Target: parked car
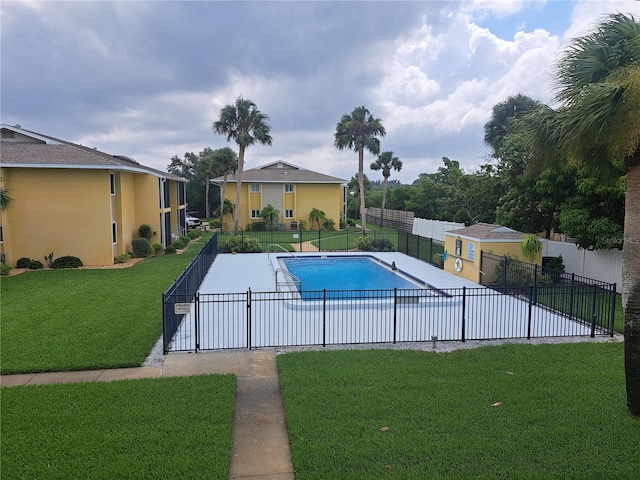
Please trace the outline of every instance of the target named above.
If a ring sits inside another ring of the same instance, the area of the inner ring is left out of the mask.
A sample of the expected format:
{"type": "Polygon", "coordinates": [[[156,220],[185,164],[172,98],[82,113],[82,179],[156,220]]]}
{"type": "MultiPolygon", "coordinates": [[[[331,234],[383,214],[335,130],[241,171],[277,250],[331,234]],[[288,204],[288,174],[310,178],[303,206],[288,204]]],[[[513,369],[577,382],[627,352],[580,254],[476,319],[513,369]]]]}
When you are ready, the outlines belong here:
{"type": "Polygon", "coordinates": [[[188,215],[187,214],[186,219],[187,229],[191,229],[199,227],[202,223],[200,219],[199,218],[188,215]]]}

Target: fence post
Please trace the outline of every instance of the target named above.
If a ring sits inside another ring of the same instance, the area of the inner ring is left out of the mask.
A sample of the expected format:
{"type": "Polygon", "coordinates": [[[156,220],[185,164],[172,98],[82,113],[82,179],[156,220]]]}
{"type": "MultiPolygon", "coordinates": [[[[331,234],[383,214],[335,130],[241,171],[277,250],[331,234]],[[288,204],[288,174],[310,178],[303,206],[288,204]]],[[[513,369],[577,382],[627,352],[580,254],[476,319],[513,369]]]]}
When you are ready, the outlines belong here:
{"type": "Polygon", "coordinates": [[[613,339],[614,334],[615,320],[616,299],[617,283],[612,283],[611,286],[611,300],[610,319],[609,323],[610,325],[610,335],[613,339]]]}
{"type": "Polygon", "coordinates": [[[534,291],[534,287],[532,284],[530,287],[529,301],[528,310],[528,320],[527,335],[527,339],[531,339],[531,331],[532,313],[533,299],[534,291]]]}
{"type": "Polygon", "coordinates": [[[323,289],[323,347],[327,346],[326,345],[326,289],[323,289]]]}
{"type": "Polygon", "coordinates": [[[247,341],[248,349],[251,350],[251,290],[250,287],[247,293],[247,302],[246,306],[247,314],[247,341]]]}
{"type": "Polygon", "coordinates": [[[462,310],[462,319],[461,340],[462,342],[466,342],[466,331],[465,333],[466,327],[466,286],[463,286],[462,310]]]}
{"type": "Polygon", "coordinates": [[[596,308],[597,292],[598,286],[594,285],[593,293],[592,310],[591,336],[591,338],[595,338],[596,319],[597,320],[596,308]]]}
{"type": "MultiPolygon", "coordinates": [[[[538,271],[538,266],[539,265],[535,264],[534,269],[534,283],[533,281],[534,289],[534,293],[535,297],[533,299],[533,304],[537,306],[537,301],[538,291],[537,287],[538,271]]],[[[552,302],[554,302],[556,296],[552,296],[552,302]]],[[[555,303],[553,303],[553,307],[551,308],[555,307],[555,303]]]]}
{"type": "Polygon", "coordinates": [[[507,286],[507,280],[508,276],[507,273],[508,265],[509,261],[507,256],[504,256],[503,259],[504,263],[503,276],[503,288],[506,288],[507,286]]]}
{"type": "Polygon", "coordinates": [[[431,265],[433,265],[433,239],[431,236],[430,238],[429,257],[427,263],[431,265]]]}
{"type": "Polygon", "coordinates": [[[573,318],[574,301],[575,283],[575,273],[572,273],[571,276],[570,297],[569,318],[573,318]]]}
{"type": "Polygon", "coordinates": [[[199,345],[199,334],[200,336],[199,327],[199,292],[196,292],[195,297],[195,316],[194,314],[195,322],[194,328],[195,332],[195,353],[198,353],[199,345]]]}
{"type": "Polygon", "coordinates": [[[397,287],[394,287],[394,302],[393,323],[393,344],[396,344],[397,334],[397,303],[397,287]]]}
{"type": "Polygon", "coordinates": [[[318,251],[322,251],[321,236],[321,231],[319,227],[318,232],[318,251]]]}
{"type": "Polygon", "coordinates": [[[414,258],[420,259],[420,240],[422,237],[418,235],[417,237],[416,252],[416,257],[414,258]]]}

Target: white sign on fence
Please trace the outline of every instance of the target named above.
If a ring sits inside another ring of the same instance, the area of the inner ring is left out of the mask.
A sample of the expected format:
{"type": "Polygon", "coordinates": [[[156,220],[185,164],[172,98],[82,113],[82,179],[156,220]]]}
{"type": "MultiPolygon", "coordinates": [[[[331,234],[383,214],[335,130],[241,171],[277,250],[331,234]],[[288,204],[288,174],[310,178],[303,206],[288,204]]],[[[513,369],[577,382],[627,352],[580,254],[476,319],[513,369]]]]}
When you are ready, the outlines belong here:
{"type": "Polygon", "coordinates": [[[191,304],[189,303],[175,303],[174,306],[174,313],[177,314],[189,314],[191,310],[191,304]]]}

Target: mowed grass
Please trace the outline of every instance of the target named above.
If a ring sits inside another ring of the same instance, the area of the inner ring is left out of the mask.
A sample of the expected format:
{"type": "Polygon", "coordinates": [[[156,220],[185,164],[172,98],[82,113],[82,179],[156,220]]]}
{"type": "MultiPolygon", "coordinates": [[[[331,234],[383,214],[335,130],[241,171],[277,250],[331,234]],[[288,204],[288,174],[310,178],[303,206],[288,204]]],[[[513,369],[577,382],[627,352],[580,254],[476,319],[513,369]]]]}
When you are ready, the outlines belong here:
{"type": "Polygon", "coordinates": [[[277,357],[297,479],[334,478],[366,479],[373,478],[417,479],[430,478],[544,478],[573,479],[636,478],[640,469],[640,422],[629,415],[626,410],[622,343],[600,344],[530,345],[509,345],[441,354],[427,352],[378,350],[291,353],[277,357]]]}
{"type": "Polygon", "coordinates": [[[1,370],[2,374],[51,371],[80,370],[137,366],[141,365],[162,332],[162,295],[212,235],[206,234],[181,255],[166,255],[149,258],[129,268],[116,269],[31,271],[15,276],[2,278],[0,305],[2,313],[0,348],[1,370]]]}
{"type": "Polygon", "coordinates": [[[102,383],[68,384],[3,388],[1,410],[2,477],[9,479],[29,478],[66,479],[109,479],[124,478],[175,479],[179,478],[200,479],[228,478],[232,446],[233,413],[236,380],[234,376],[207,376],[135,380],[102,383]]]}

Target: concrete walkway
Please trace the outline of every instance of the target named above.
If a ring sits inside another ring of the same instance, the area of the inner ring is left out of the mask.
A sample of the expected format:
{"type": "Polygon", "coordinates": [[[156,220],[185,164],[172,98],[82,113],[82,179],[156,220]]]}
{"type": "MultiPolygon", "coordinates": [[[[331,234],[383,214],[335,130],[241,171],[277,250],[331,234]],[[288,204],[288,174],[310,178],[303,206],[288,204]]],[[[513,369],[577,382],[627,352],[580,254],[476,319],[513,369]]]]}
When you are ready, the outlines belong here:
{"type": "Polygon", "coordinates": [[[237,378],[234,421],[232,456],[229,475],[229,479],[264,480],[294,480],[294,474],[277,368],[275,349],[249,351],[245,350],[192,353],[170,353],[162,366],[154,366],[106,370],[10,375],[0,376],[0,386],[4,387],[24,385],[110,381],[130,379],[188,376],[202,374],[234,374],[237,378]]]}

